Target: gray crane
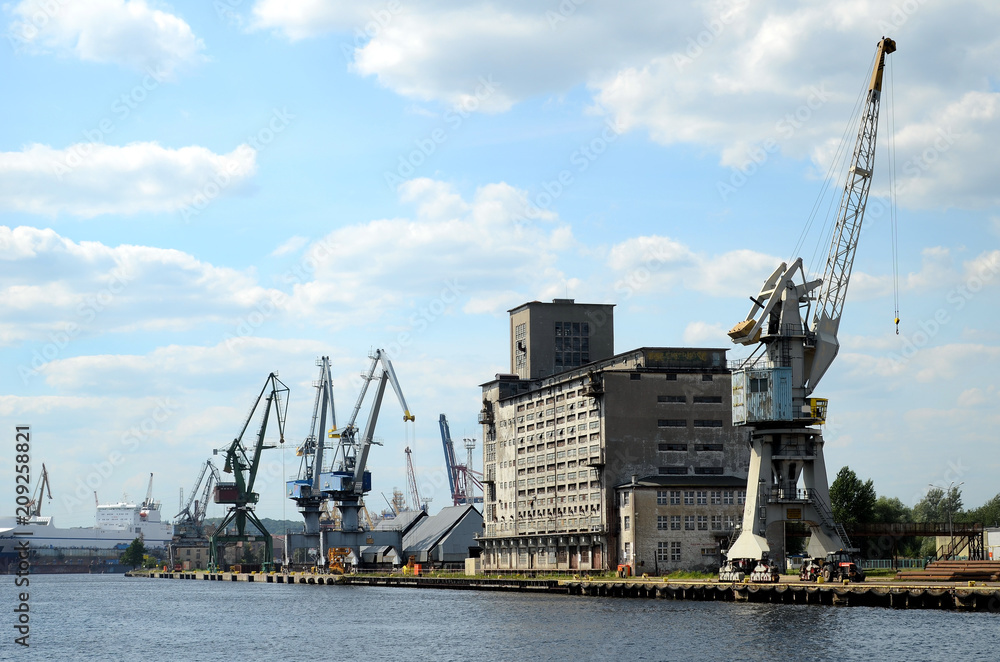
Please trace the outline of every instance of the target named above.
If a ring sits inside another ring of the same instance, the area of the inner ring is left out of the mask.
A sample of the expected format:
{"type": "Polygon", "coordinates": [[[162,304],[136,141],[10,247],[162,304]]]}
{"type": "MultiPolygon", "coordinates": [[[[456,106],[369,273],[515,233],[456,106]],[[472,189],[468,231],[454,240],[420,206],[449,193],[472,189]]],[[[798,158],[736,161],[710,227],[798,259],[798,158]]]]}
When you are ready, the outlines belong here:
{"type": "Polygon", "coordinates": [[[398,382],[391,362],[383,350],[377,349],[369,356],[371,363],[367,372],[362,375],[362,387],[347,424],[337,430],[329,358],[324,356],[319,362],[321,378],[313,384],[317,388],[311,432],[299,450],[303,458],[297,479],[286,483],[287,495],[296,502],[305,519],[304,533],[291,536],[291,548],[323,548],[323,533],[332,546],[350,548],[359,559],[362,534],[366,543],[397,547],[399,559],[402,553],[400,537],[375,535],[394,532],[362,532],[358,514],[364,506],[362,497],[371,490],[371,475],[367,468],[367,461],[371,446],[376,443],[374,434],[386,385],[391,385],[402,407],[404,422],[414,420],[398,382]],[[322,505],[325,500],[335,501],[341,514],[341,529],[335,532],[320,532],[319,517],[322,505]],[[376,386],[367,421],[363,431],[358,428],[357,419],[367,395],[369,387],[374,381],[376,386]],[[325,453],[327,437],[338,440],[326,467],[325,453]],[[326,416],[329,411],[332,428],[326,433],[326,416]]]}
{"type": "Polygon", "coordinates": [[[750,428],[751,458],[743,522],[739,535],[727,554],[730,560],[766,558],[774,542],[781,540],[781,527],[774,526],[790,520],[808,523],[812,534],[808,554],[817,558],[851,546],[845,531],[832,519],[821,429],[815,426],[825,423],[827,400],[810,397],[835,358],[839,348],[838,333],[872,177],[885,56],[897,50],[894,40],[885,37],[879,42],[854,150],[841,198],[838,216],[822,279],[808,280],[801,258],[780,265],[765,282],[745,319],[728,333],[735,343],[756,347],[753,353],[732,375],[734,424],[750,428]]]}
{"type": "Polygon", "coordinates": [[[179,535],[186,538],[204,538],[204,523],[209,498],[216,483],[220,482],[220,473],[209,458],[202,466],[188,500],[181,511],[174,518],[179,535]]]}

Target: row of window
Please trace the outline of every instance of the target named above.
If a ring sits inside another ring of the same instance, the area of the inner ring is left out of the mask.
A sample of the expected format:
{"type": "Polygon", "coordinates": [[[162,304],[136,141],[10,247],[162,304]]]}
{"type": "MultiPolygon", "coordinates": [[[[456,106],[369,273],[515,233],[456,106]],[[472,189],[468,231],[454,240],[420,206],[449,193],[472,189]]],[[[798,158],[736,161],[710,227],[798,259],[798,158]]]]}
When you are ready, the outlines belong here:
{"type": "MultiPolygon", "coordinates": [[[[679,451],[687,452],[689,445],[686,443],[658,443],[658,449],[660,452],[679,451]]],[[[694,445],[694,450],[699,451],[724,451],[724,446],[720,443],[699,443],[694,445]]]]}
{"type": "MultiPolygon", "coordinates": [[[[685,515],[683,519],[683,529],[690,531],[696,530],[705,531],[709,530],[709,523],[711,523],[711,530],[716,531],[732,530],[737,522],[733,515],[714,515],[710,516],[702,515],[685,515]]],[[[657,515],[657,530],[681,531],[682,515],[657,515]]]]}
{"type": "MultiPolygon", "coordinates": [[[[689,425],[687,419],[658,419],[658,427],[663,428],[685,428],[689,425]]],[[[696,428],[722,428],[724,424],[722,419],[695,419],[692,424],[696,428]]]]}
{"type": "MultiPolygon", "coordinates": [[[[677,381],[677,373],[666,373],[665,377],[667,381],[677,381]]],[[[703,382],[709,382],[714,380],[713,374],[702,374],[701,377],[703,382]]],[[[643,373],[630,373],[630,380],[641,380],[643,373]]],[[[647,377],[651,377],[652,375],[647,373],[647,377]]]]}
{"type": "MultiPolygon", "coordinates": [[[[746,499],[746,490],[657,490],[657,505],[696,505],[723,505],[744,504],[746,499]]],[[[623,505],[627,505],[627,498],[623,505]]],[[[627,496],[627,492],[622,494],[627,496]]]]}
{"type": "MultiPolygon", "coordinates": [[[[661,395],[657,396],[657,403],[678,404],[687,404],[687,397],[684,395],[661,395]]],[[[693,396],[693,404],[723,404],[722,396],[693,396]]]]}
{"type": "MultiPolygon", "coordinates": [[[[658,471],[659,475],[669,475],[673,476],[688,475],[690,467],[683,465],[675,465],[671,466],[662,466],[658,467],[658,471]]],[[[723,475],[725,470],[721,467],[694,467],[694,475],[723,475]]]]}

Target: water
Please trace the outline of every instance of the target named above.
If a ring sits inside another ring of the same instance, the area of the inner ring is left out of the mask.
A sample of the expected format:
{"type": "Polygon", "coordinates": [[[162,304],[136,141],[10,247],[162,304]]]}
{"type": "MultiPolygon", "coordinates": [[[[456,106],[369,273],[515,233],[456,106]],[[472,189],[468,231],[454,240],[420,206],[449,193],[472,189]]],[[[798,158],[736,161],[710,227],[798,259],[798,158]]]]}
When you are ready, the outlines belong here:
{"type": "Polygon", "coordinates": [[[35,576],[30,579],[31,649],[26,651],[13,644],[14,577],[0,577],[3,619],[0,659],[71,660],[324,660],[364,662],[377,657],[386,660],[502,660],[534,662],[553,660],[902,660],[995,659],[1000,636],[1000,614],[723,603],[367,587],[286,585],[128,578],[118,575],[35,576]]]}

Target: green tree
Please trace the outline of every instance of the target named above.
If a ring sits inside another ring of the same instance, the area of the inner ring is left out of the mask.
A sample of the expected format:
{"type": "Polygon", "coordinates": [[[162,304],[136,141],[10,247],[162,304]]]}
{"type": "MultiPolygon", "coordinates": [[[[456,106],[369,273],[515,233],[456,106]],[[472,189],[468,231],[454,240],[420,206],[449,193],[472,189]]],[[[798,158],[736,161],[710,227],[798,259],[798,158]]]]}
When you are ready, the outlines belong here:
{"type": "Polygon", "coordinates": [[[953,521],[958,520],[962,513],[963,507],[960,489],[956,486],[949,488],[947,495],[942,488],[932,487],[928,490],[923,499],[914,506],[913,511],[914,520],[918,522],[947,522],[950,514],[953,521]]]}
{"type": "Polygon", "coordinates": [[[911,509],[907,506],[897,497],[889,497],[881,496],[876,499],[873,511],[873,521],[880,523],[904,523],[913,522],[913,514],[911,509]]]}
{"type": "Polygon", "coordinates": [[[838,522],[843,524],[866,523],[874,520],[875,506],[877,499],[872,479],[863,482],[859,479],[854,471],[845,465],[838,473],[830,488],[830,496],[834,519],[838,522]]]}
{"type": "Polygon", "coordinates": [[[966,512],[959,517],[964,521],[979,523],[985,526],[1000,526],[1000,493],[981,506],[972,510],[966,512]]]}
{"type": "Polygon", "coordinates": [[[120,556],[120,562],[124,565],[130,566],[133,570],[138,566],[142,565],[146,551],[141,538],[135,538],[126,550],[120,556]]]}

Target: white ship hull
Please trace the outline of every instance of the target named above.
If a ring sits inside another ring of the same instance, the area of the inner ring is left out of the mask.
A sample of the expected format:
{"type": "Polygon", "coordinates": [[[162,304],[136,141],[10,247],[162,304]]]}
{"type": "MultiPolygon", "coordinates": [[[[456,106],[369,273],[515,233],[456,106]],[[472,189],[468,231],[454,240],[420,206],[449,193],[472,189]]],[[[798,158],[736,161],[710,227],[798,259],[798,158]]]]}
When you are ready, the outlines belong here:
{"type": "Polygon", "coordinates": [[[0,555],[16,553],[15,545],[27,539],[31,549],[67,549],[71,548],[90,549],[109,549],[130,544],[136,537],[142,537],[146,549],[165,548],[171,540],[173,533],[173,525],[159,521],[159,510],[142,510],[133,504],[115,504],[108,506],[100,506],[97,519],[97,526],[90,528],[85,527],[62,529],[53,525],[51,517],[33,518],[28,524],[18,525],[13,517],[0,518],[0,555]]]}

